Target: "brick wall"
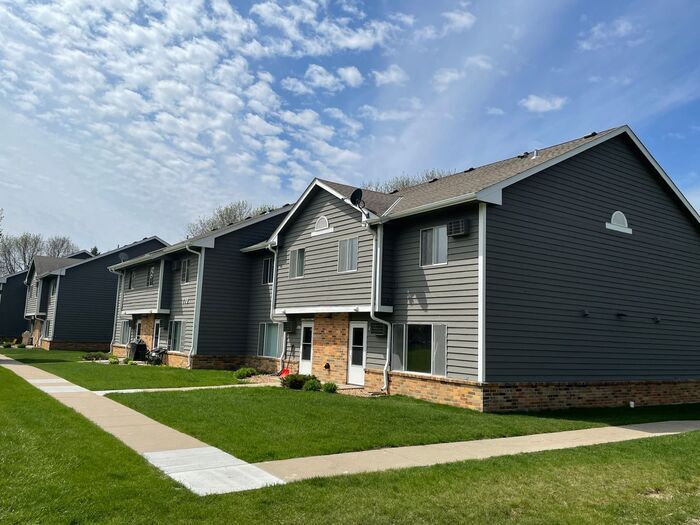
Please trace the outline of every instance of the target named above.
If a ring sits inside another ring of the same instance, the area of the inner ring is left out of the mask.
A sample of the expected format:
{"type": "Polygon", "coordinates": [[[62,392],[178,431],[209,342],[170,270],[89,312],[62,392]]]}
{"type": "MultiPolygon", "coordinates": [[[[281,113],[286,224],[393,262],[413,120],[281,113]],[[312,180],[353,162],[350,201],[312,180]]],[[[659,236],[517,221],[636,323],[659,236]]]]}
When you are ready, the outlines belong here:
{"type": "Polygon", "coordinates": [[[349,313],[335,313],[333,314],[316,314],[314,319],[313,338],[312,373],[323,382],[331,381],[340,384],[347,382],[349,327],[349,313]],[[326,362],[331,366],[328,370],[324,368],[326,362]]]}
{"type": "Polygon", "coordinates": [[[120,345],[112,345],[111,348],[111,352],[114,356],[122,358],[127,357],[127,350],[126,346],[120,345]]]}
{"type": "Polygon", "coordinates": [[[42,321],[38,319],[35,319],[32,324],[32,328],[31,330],[32,336],[32,340],[35,345],[38,343],[41,336],[42,326],[42,321]]]}
{"type": "MultiPolygon", "coordinates": [[[[218,355],[194,355],[192,358],[192,368],[201,369],[220,369],[233,370],[244,367],[251,367],[263,372],[270,373],[277,373],[279,366],[279,360],[275,358],[252,356],[218,355]]],[[[188,368],[188,359],[187,354],[181,353],[169,352],[165,354],[164,363],[169,366],[184,368],[188,368]]],[[[292,373],[298,372],[298,361],[285,360],[285,367],[290,369],[292,373]]]]}
{"type": "Polygon", "coordinates": [[[55,341],[42,340],[40,347],[45,350],[63,350],[86,351],[94,351],[107,352],[110,350],[110,346],[109,342],[92,342],[70,341],[55,340],[55,341]]]}
{"type": "Polygon", "coordinates": [[[155,315],[148,315],[140,317],[141,327],[141,333],[140,337],[145,343],[148,350],[152,349],[153,338],[153,334],[155,321],[155,315]]]}
{"type": "MultiPolygon", "coordinates": [[[[700,403],[700,380],[664,381],[537,383],[492,383],[480,384],[473,381],[422,375],[394,371],[389,373],[389,394],[405,395],[433,402],[488,412],[551,410],[584,407],[604,407],[629,406],[629,401],[634,401],[636,407],[667,404],[700,403]]],[[[383,371],[376,369],[366,369],[365,386],[369,391],[380,391],[383,384],[383,371]]]]}

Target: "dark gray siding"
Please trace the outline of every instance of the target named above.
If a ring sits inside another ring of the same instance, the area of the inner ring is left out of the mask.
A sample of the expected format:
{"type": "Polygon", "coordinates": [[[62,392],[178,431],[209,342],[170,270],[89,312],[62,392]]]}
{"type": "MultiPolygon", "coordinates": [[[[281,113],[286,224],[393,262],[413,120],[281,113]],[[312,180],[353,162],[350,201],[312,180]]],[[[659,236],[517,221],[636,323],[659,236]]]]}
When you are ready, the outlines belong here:
{"type": "Polygon", "coordinates": [[[271,322],[270,315],[272,284],[262,284],[263,268],[263,261],[266,259],[272,259],[273,255],[270,251],[260,251],[249,255],[250,274],[249,281],[249,288],[248,309],[249,321],[247,324],[247,343],[246,347],[249,354],[254,354],[258,352],[259,324],[271,322]]]}
{"type": "Polygon", "coordinates": [[[503,190],[503,205],[489,207],[487,219],[486,264],[486,381],[663,379],[700,377],[700,236],[696,223],[628,140],[620,136],[503,190]],[[617,209],[624,212],[634,233],[630,235],[605,229],[605,223],[617,209]]]}
{"type": "Polygon", "coordinates": [[[372,244],[372,236],[362,225],[360,212],[321,189],[316,189],[288,224],[280,236],[279,243],[278,278],[276,308],[295,307],[369,305],[371,288],[372,244]],[[338,273],[338,241],[351,237],[358,237],[358,269],[354,272],[338,273]],[[289,250],[305,248],[305,270],[304,277],[289,279],[289,250]],[[316,220],[325,215],[334,231],[330,233],[312,237],[316,220]]]}
{"type": "Polygon", "coordinates": [[[198,354],[220,354],[225,353],[254,355],[257,351],[257,331],[252,341],[249,336],[253,331],[251,327],[262,321],[258,317],[264,314],[269,319],[269,310],[265,311],[264,299],[258,295],[265,292],[260,286],[261,270],[259,274],[256,264],[251,264],[251,258],[257,261],[258,255],[242,253],[241,249],[267,239],[283,219],[284,214],[278,214],[246,227],[216,238],[214,249],[206,249],[197,349],[198,354]],[[251,290],[254,290],[256,305],[254,309],[250,308],[251,290]]]}
{"type": "Polygon", "coordinates": [[[119,253],[125,253],[132,258],[163,247],[160,241],[152,239],[140,243],[122,247],[118,252],[85,261],[74,267],[66,269],[65,275],[61,276],[54,329],[54,341],[108,342],[112,339],[114,320],[117,285],[117,276],[110,272],[107,268],[120,262],[119,253]]]}
{"type": "MultiPolygon", "coordinates": [[[[394,323],[447,324],[447,377],[476,379],[477,373],[478,236],[478,210],[476,205],[450,208],[442,211],[388,224],[385,228],[385,238],[393,255],[393,267],[388,275],[393,275],[393,315],[384,317],[394,323]],[[448,238],[448,265],[429,267],[420,267],[420,230],[429,227],[444,225],[449,221],[461,218],[469,219],[470,229],[468,235],[448,238]]],[[[371,360],[372,366],[381,361],[383,367],[385,347],[378,347],[382,354],[373,355],[371,360]]]]}
{"type": "Polygon", "coordinates": [[[0,284],[0,338],[17,338],[27,329],[28,323],[24,318],[24,309],[27,292],[27,288],[23,281],[26,277],[26,272],[6,277],[8,282],[0,284]]]}

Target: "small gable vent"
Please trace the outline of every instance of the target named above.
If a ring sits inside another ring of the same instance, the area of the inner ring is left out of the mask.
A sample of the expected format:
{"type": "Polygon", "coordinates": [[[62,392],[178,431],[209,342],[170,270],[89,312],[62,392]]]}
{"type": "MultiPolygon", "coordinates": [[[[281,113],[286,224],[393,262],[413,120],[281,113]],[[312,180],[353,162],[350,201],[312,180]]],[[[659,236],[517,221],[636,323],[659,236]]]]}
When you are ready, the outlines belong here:
{"type": "Polygon", "coordinates": [[[457,237],[466,235],[468,233],[469,225],[469,221],[465,219],[458,219],[447,222],[447,235],[450,237],[457,237]]]}

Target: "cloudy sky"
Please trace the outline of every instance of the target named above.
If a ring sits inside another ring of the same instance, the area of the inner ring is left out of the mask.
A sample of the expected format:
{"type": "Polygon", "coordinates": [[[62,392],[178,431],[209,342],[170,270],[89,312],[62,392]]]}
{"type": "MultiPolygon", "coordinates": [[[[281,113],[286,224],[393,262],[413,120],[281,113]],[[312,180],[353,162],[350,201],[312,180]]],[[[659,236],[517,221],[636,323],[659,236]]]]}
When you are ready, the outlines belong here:
{"type": "Polygon", "coordinates": [[[695,205],[700,207],[700,1],[587,1],[333,1],[113,0],[17,1],[0,3],[0,207],[5,208],[5,230],[69,235],[83,247],[95,245],[105,250],[154,233],[173,243],[183,237],[185,224],[220,204],[244,197],[256,204],[291,202],[315,176],[356,184],[431,168],[462,169],[628,122],[695,205]]]}

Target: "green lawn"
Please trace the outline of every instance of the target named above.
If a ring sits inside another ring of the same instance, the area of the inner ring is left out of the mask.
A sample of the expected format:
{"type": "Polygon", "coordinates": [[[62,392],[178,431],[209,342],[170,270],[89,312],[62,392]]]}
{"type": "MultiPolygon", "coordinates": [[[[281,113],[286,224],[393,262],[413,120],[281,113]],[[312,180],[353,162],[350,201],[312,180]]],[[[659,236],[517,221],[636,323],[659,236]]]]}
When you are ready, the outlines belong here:
{"type": "Polygon", "coordinates": [[[155,419],[251,462],[389,447],[509,436],[558,431],[615,424],[675,419],[700,419],[700,406],[597,410],[583,410],[534,414],[488,414],[396,396],[373,398],[363,398],[312,392],[292,391],[276,388],[219,390],[138,394],[115,394],[110,397],[155,419]]]}
{"type": "Polygon", "coordinates": [[[71,410],[64,407],[8,371],[0,368],[0,523],[114,524],[265,523],[306,524],[315,522],[344,524],[487,523],[547,523],[570,524],[634,523],[696,524],[700,518],[700,433],[608,445],[460,463],[434,467],[308,481],[243,493],[198,498],[148,465],[145,460],[71,410]]]}
{"type": "Polygon", "coordinates": [[[232,384],[238,383],[231,371],[213,370],[190,370],[159,366],[110,365],[90,362],[79,362],[86,352],[65,351],[55,350],[49,351],[29,349],[0,349],[0,354],[37,367],[90,390],[105,390],[139,388],[177,387],[232,384]]]}

